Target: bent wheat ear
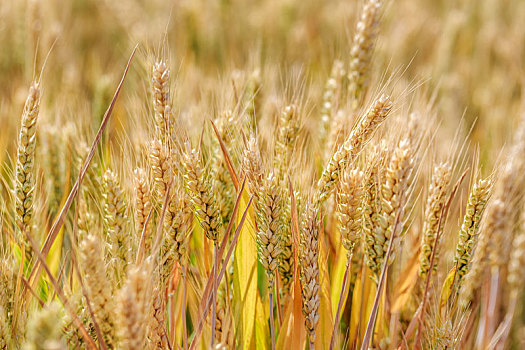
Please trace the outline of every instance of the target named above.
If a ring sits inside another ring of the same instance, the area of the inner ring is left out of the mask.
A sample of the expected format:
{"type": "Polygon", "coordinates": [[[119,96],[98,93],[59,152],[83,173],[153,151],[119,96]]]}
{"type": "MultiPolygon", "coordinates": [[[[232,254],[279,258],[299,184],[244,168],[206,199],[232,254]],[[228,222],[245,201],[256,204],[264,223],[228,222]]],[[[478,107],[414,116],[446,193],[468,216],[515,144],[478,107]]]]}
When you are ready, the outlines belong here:
{"type": "Polygon", "coordinates": [[[366,113],[360,120],[347,139],[333,155],[324,170],[318,182],[318,198],[319,202],[323,202],[331,193],[339,178],[341,172],[345,167],[349,163],[353,160],[373,134],[381,122],[385,120],[389,113],[392,107],[392,102],[388,96],[384,95],[376,100],[366,113]]]}
{"type": "Polygon", "coordinates": [[[403,223],[403,204],[407,197],[408,179],[412,169],[413,164],[411,144],[407,139],[401,141],[394,150],[390,161],[382,180],[380,187],[376,189],[372,188],[368,191],[375,191],[379,190],[380,200],[380,210],[379,214],[375,212],[378,207],[374,208],[377,194],[369,193],[369,195],[373,197],[368,200],[370,202],[367,215],[372,219],[372,228],[367,236],[368,243],[367,256],[367,263],[374,273],[374,277],[377,282],[380,275],[390,240],[393,240],[393,248],[389,263],[393,261],[395,257],[396,248],[399,243],[399,235],[402,230],[394,227],[398,213],[401,213],[399,224],[403,223]],[[398,234],[392,238],[391,236],[394,231],[398,234]]]}
{"type": "Polygon", "coordinates": [[[37,119],[38,119],[40,103],[40,87],[38,82],[33,82],[30,88],[28,96],[25,103],[21,121],[21,127],[19,133],[14,186],[15,196],[15,220],[17,228],[17,237],[19,245],[25,242],[26,254],[28,258],[32,255],[31,246],[27,241],[25,235],[27,233],[31,234],[34,205],[34,188],[35,184],[34,175],[34,168],[36,141],[37,119]]]}

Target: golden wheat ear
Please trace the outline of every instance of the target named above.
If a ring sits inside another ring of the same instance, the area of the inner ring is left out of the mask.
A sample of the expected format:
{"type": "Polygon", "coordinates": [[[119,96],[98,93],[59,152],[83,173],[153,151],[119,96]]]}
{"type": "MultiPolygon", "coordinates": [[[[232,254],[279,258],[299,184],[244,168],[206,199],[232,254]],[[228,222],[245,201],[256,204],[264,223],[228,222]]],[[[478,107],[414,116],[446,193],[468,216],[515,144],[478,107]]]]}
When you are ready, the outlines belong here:
{"type": "Polygon", "coordinates": [[[26,254],[26,258],[30,260],[32,253],[31,247],[25,236],[27,234],[31,235],[33,222],[35,177],[34,170],[36,142],[37,123],[40,107],[40,86],[38,82],[33,82],[29,90],[29,93],[25,103],[21,120],[21,127],[19,132],[15,176],[14,182],[15,200],[15,219],[17,230],[17,240],[20,245],[25,247],[26,254]]]}
{"type": "Polygon", "coordinates": [[[362,149],[369,140],[380,124],[386,119],[392,108],[392,102],[388,96],[384,95],[377,99],[374,103],[360,120],[347,139],[331,157],[320,178],[317,185],[318,189],[318,201],[323,202],[330,196],[339,179],[340,174],[347,164],[354,160],[356,156],[362,149]]]}

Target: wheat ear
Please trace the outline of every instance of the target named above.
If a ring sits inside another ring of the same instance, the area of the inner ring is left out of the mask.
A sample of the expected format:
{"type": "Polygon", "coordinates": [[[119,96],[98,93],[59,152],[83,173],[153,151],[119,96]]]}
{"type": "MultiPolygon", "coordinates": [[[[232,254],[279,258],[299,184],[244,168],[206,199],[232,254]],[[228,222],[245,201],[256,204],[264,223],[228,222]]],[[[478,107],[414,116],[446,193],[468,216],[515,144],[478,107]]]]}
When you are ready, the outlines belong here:
{"type": "Polygon", "coordinates": [[[25,103],[21,120],[21,127],[19,132],[15,176],[15,184],[14,188],[15,194],[15,220],[17,227],[17,238],[20,244],[25,243],[26,256],[31,257],[31,248],[25,237],[26,233],[31,234],[34,205],[34,188],[35,184],[34,175],[34,168],[36,141],[37,119],[38,119],[40,103],[40,87],[38,82],[33,82],[30,88],[28,96],[25,103]]]}

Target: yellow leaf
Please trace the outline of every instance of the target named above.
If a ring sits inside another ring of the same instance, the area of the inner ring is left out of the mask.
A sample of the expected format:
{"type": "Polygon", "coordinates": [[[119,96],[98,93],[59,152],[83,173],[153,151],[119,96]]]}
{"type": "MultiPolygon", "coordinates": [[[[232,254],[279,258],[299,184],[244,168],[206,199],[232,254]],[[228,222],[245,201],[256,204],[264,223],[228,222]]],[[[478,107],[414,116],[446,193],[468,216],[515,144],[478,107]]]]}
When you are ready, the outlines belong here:
{"type": "MultiPolygon", "coordinates": [[[[233,289],[235,303],[234,308],[234,315],[237,337],[236,342],[241,349],[249,349],[254,338],[257,290],[257,252],[255,238],[255,223],[253,210],[250,210],[245,222],[241,229],[235,249],[234,262],[233,289]]],[[[249,199],[248,193],[244,191],[239,207],[237,222],[239,222],[243,213],[245,212],[249,199]]]]}
{"type": "Polygon", "coordinates": [[[447,304],[451,294],[453,290],[454,281],[456,276],[456,267],[454,266],[450,271],[447,276],[442,287],[439,302],[439,310],[437,317],[437,321],[439,325],[442,313],[443,315],[443,311],[447,304]]]}
{"type": "MultiPolygon", "coordinates": [[[[332,314],[335,315],[337,308],[344,275],[346,268],[346,264],[347,258],[346,251],[342,244],[338,244],[337,254],[332,272],[331,294],[332,310],[332,314]]],[[[348,294],[346,294],[343,301],[343,305],[345,305],[348,294]]],[[[349,283],[347,280],[347,291],[349,283]]]]}
{"type": "Polygon", "coordinates": [[[306,331],[304,325],[304,317],[302,311],[302,299],[299,278],[294,279],[292,295],[291,293],[290,299],[283,317],[283,321],[276,344],[276,349],[286,350],[291,349],[303,349],[306,338],[306,331]]]}
{"type": "Polygon", "coordinates": [[[419,258],[419,249],[413,255],[402,272],[393,290],[394,294],[393,299],[391,310],[392,313],[400,311],[402,307],[406,304],[412,294],[413,289],[417,282],[418,278],[417,272],[419,268],[418,260],[419,258]]]}
{"type": "Polygon", "coordinates": [[[256,339],[255,349],[260,350],[258,349],[264,350],[268,349],[268,342],[270,338],[269,334],[269,330],[267,325],[267,321],[269,316],[269,309],[265,308],[262,302],[261,298],[259,294],[257,294],[256,307],[256,319],[255,330],[256,334],[255,341],[256,339]]]}

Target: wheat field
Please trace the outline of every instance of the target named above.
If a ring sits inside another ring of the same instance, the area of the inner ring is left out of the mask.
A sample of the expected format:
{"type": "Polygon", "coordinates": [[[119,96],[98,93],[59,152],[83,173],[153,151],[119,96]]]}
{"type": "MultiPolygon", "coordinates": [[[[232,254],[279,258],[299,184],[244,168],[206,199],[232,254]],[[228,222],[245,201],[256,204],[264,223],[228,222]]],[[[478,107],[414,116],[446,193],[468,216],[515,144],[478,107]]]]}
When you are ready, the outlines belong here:
{"type": "Polygon", "coordinates": [[[525,349],[525,1],[517,0],[250,0],[67,0],[2,0],[0,12],[0,350],[127,349],[525,349]]]}

